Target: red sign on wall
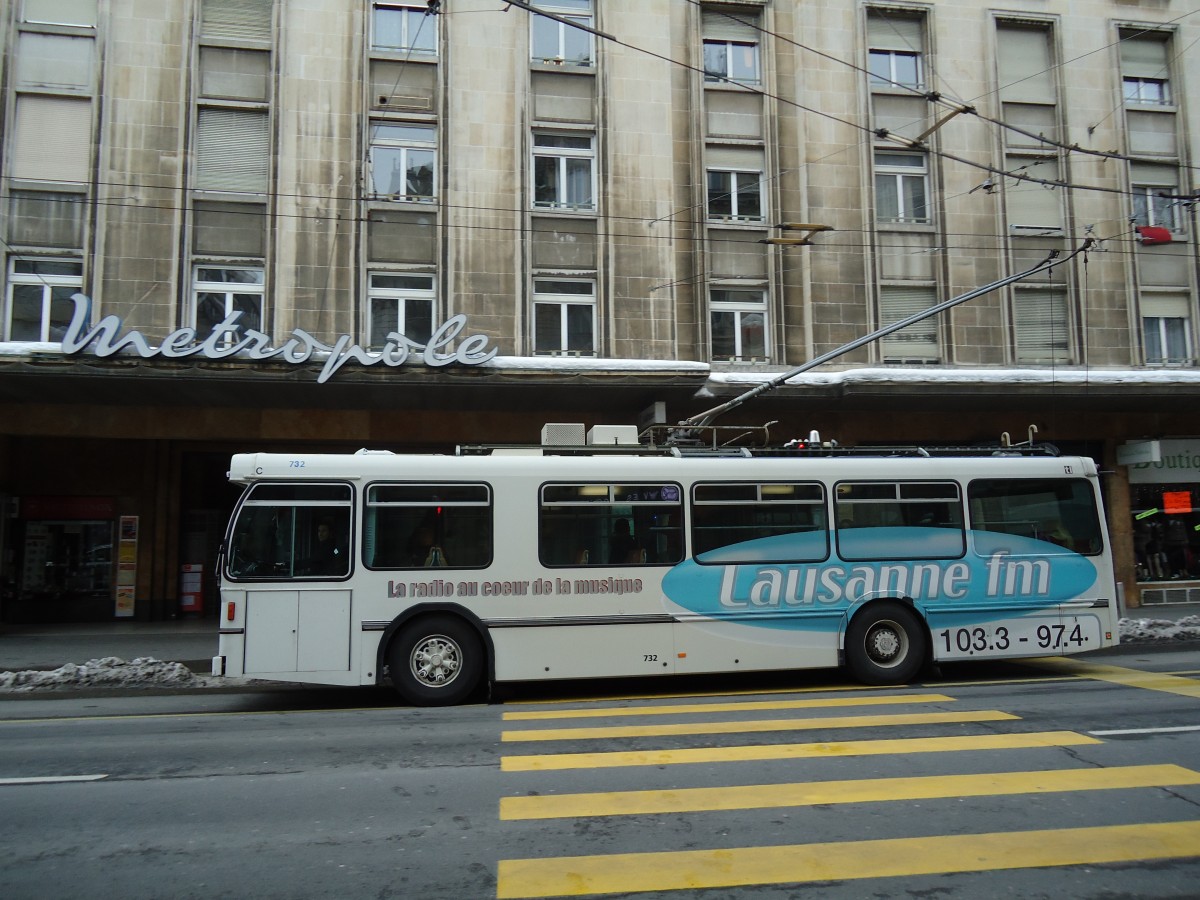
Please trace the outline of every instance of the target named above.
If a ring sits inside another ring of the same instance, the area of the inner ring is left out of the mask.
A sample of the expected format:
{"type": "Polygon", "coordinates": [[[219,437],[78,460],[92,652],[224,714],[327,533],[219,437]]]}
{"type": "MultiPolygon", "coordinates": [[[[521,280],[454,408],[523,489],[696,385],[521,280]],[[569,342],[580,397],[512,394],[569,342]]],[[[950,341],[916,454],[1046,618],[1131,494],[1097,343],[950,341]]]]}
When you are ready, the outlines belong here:
{"type": "Polygon", "coordinates": [[[28,520],[108,520],[115,517],[115,499],[111,497],[83,496],[28,496],[20,498],[20,518],[28,520]]]}
{"type": "Polygon", "coordinates": [[[1163,493],[1163,510],[1166,515],[1175,515],[1191,513],[1193,509],[1190,489],[1183,491],[1169,491],[1163,493]]]}

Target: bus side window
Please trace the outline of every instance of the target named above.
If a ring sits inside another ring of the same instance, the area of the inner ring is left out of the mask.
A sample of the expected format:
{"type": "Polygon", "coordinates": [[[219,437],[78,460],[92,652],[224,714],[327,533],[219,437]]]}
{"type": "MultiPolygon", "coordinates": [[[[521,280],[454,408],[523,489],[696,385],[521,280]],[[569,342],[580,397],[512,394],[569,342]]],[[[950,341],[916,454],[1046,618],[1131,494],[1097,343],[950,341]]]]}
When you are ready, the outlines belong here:
{"type": "Polygon", "coordinates": [[[231,577],[256,579],[289,580],[311,576],[344,577],[350,570],[349,540],[351,516],[351,490],[348,485],[332,484],[260,483],[251,488],[239,510],[231,531],[228,570],[231,577]],[[320,535],[322,522],[326,525],[324,541],[320,535]]]}
{"type": "Polygon", "coordinates": [[[482,568],[491,564],[493,553],[493,501],[490,487],[486,484],[404,483],[375,483],[368,487],[363,536],[363,557],[369,568],[378,569],[482,568]]]}
{"type": "Polygon", "coordinates": [[[748,482],[696,483],[692,495],[692,551],[698,562],[715,564],[761,561],[765,551],[771,559],[790,562],[817,561],[828,556],[824,487],[818,483],[748,482]]]}
{"type": "Polygon", "coordinates": [[[978,479],[969,485],[971,524],[977,553],[988,555],[1007,548],[1004,536],[1013,535],[1040,541],[1043,548],[1037,552],[1049,554],[1070,552],[1093,555],[1103,551],[1102,531],[1091,484],[1083,478],[1039,479],[978,479]]]}
{"type": "Polygon", "coordinates": [[[682,559],[682,542],[680,488],[672,484],[554,484],[542,486],[539,507],[538,551],[540,563],[548,567],[587,566],[629,566],[651,564],[674,564],[682,559]]]}

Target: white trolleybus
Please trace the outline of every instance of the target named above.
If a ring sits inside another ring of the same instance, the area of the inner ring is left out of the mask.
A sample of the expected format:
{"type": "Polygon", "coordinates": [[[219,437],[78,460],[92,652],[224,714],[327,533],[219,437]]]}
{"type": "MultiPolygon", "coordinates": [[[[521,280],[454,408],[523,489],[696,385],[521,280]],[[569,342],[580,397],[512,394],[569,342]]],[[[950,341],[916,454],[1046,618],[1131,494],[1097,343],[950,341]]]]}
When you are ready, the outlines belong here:
{"type": "Polygon", "coordinates": [[[932,661],[1059,655],[1108,647],[1118,642],[1118,598],[1094,461],[1024,446],[965,451],[816,449],[733,453],[611,444],[625,436],[620,426],[597,427],[607,445],[514,449],[460,448],[456,455],[324,454],[237,454],[228,477],[246,488],[230,522],[221,561],[222,619],[214,674],[332,685],[392,684],[412,704],[456,704],[493,682],[782,670],[845,665],[856,678],[871,684],[904,683],[932,661]]]}

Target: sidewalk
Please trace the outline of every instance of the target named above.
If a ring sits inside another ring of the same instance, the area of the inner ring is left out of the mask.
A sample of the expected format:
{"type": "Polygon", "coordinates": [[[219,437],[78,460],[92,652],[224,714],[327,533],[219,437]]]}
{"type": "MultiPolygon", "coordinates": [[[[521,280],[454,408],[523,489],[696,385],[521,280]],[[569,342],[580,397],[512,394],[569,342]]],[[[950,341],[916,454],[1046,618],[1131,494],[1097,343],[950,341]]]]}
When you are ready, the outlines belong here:
{"type": "MultiPolygon", "coordinates": [[[[218,622],[214,619],[183,619],[164,622],[115,621],[111,622],[32,625],[0,625],[0,671],[51,670],[68,663],[82,663],[95,658],[116,657],[129,661],[141,657],[150,657],[166,662],[180,662],[196,675],[207,675],[211,670],[211,659],[218,651],[218,622]]],[[[1129,610],[1128,619],[1178,621],[1186,617],[1200,615],[1200,604],[1160,604],[1129,610]]]]}
{"type": "Polygon", "coordinates": [[[217,619],[181,619],[161,622],[118,621],[99,623],[0,625],[0,671],[51,670],[68,663],[82,663],[95,658],[116,657],[127,660],[146,656],[169,662],[180,662],[195,674],[208,674],[211,669],[211,659],[218,651],[217,619]]]}

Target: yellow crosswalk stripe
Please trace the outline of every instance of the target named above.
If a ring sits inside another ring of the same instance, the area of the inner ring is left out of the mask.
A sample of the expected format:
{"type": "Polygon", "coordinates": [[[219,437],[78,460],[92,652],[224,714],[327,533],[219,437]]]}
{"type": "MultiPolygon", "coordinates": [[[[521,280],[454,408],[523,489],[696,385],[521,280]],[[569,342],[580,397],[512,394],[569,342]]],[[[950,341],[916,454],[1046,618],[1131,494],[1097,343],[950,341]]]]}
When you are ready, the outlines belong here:
{"type": "Polygon", "coordinates": [[[665,790],[654,790],[505,797],[500,800],[500,820],[521,820],[756,809],[867,802],[1103,790],[1200,784],[1200,773],[1176,765],[1144,765],[1093,769],[1078,769],[870,779],[665,790]]]}
{"type": "Polygon", "coordinates": [[[601,707],[548,710],[544,709],[506,712],[501,717],[507,721],[531,721],[582,718],[622,717],[749,711],[809,709],[944,702],[954,702],[954,698],[943,694],[887,694],[889,695],[818,698],[788,700],[703,703],[633,707],[601,707]]]}
{"type": "Polygon", "coordinates": [[[1064,658],[1051,658],[1030,661],[1031,665],[1069,674],[1081,678],[1088,678],[1126,686],[1170,693],[1200,699],[1200,681],[1175,675],[1149,672],[1123,667],[1105,665],[1064,658]]]}
{"type": "Polygon", "coordinates": [[[501,771],[516,772],[726,762],[879,755],[908,753],[1074,746],[1101,744],[1101,740],[1069,731],[956,736],[818,743],[752,745],[721,747],[508,756],[501,757],[501,771]]]}
{"type": "Polygon", "coordinates": [[[700,722],[654,725],[642,725],[502,731],[501,742],[528,742],[718,734],[732,734],[845,728],[888,727],[911,725],[974,723],[1016,720],[1018,716],[998,711],[987,710],[961,713],[948,712],[861,716],[835,716],[814,718],[700,722]]]}
{"type": "Polygon", "coordinates": [[[794,884],[859,879],[1143,861],[1200,855],[1200,821],[1177,822],[809,844],[712,850],[638,853],[499,861],[497,900],[782,884],[794,884]]]}

